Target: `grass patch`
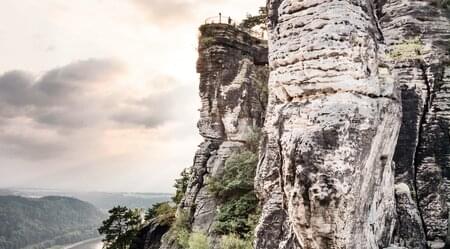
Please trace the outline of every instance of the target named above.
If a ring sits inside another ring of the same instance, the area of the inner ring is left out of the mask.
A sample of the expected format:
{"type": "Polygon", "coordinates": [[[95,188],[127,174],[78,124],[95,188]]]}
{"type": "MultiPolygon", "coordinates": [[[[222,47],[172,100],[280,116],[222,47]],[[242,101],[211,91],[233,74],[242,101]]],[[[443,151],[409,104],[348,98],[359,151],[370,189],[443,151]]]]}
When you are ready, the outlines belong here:
{"type": "Polygon", "coordinates": [[[399,44],[393,45],[391,50],[389,54],[389,56],[392,60],[396,61],[415,60],[419,60],[423,59],[424,49],[424,45],[418,36],[416,38],[404,40],[403,42],[399,44]]]}

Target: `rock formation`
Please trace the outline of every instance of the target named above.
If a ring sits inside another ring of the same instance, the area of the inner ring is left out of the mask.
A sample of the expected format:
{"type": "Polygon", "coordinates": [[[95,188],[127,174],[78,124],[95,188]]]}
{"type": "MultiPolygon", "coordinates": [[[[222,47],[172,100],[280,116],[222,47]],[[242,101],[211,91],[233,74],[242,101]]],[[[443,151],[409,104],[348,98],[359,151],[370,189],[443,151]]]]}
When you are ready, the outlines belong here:
{"type": "Polygon", "coordinates": [[[427,248],[427,240],[430,248],[443,248],[447,236],[449,185],[448,171],[449,167],[450,142],[448,121],[450,108],[449,91],[449,74],[450,24],[447,10],[440,6],[437,1],[405,1],[389,0],[379,8],[381,27],[387,44],[394,50],[402,48],[401,55],[394,59],[392,64],[396,75],[396,80],[401,88],[403,121],[394,159],[396,164],[397,204],[398,221],[395,233],[395,243],[408,248],[427,248]],[[405,42],[415,39],[419,46],[416,45],[415,51],[410,51],[413,45],[405,46],[405,42]]]}
{"type": "Polygon", "coordinates": [[[202,106],[200,112],[199,131],[204,140],[196,154],[191,170],[192,177],[184,198],[180,204],[179,209],[189,213],[191,227],[193,231],[200,232],[210,235],[214,243],[213,230],[212,226],[215,216],[217,205],[215,198],[211,196],[208,190],[208,177],[218,177],[222,174],[225,161],[231,154],[246,145],[252,133],[262,128],[264,121],[267,102],[267,84],[268,78],[267,55],[267,42],[256,38],[230,25],[224,24],[208,24],[200,27],[199,50],[199,57],[197,65],[197,71],[200,75],[200,94],[202,106]]]}
{"type": "Polygon", "coordinates": [[[162,236],[167,233],[170,228],[170,224],[160,224],[157,219],[153,219],[150,223],[140,230],[136,237],[131,244],[130,249],[159,249],[161,245],[161,240],[162,236]]]}
{"type": "Polygon", "coordinates": [[[400,126],[401,109],[400,100],[390,67],[385,62],[387,58],[383,38],[373,6],[369,1],[312,1],[274,0],[269,2],[269,56],[270,60],[269,99],[265,129],[267,141],[256,181],[264,207],[261,222],[257,231],[257,248],[265,249],[280,248],[320,249],[355,248],[382,248],[390,244],[391,228],[395,221],[394,177],[392,160],[400,126]]]}
{"type": "MultiPolygon", "coordinates": [[[[263,130],[260,157],[255,184],[262,207],[262,215],[255,233],[255,249],[413,249],[450,248],[450,237],[448,229],[450,193],[450,11],[438,0],[417,1],[413,0],[332,0],[328,1],[268,0],[268,44],[231,25],[221,24],[207,24],[200,28],[198,71],[200,75],[200,93],[202,104],[198,126],[204,140],[195,156],[190,183],[177,211],[188,214],[190,229],[209,235],[212,248],[217,248],[217,240],[212,227],[219,204],[207,189],[209,177],[221,178],[227,158],[247,145],[250,139],[249,134],[259,129],[263,130]]],[[[166,239],[160,249],[177,249],[175,244],[166,239]]]]}

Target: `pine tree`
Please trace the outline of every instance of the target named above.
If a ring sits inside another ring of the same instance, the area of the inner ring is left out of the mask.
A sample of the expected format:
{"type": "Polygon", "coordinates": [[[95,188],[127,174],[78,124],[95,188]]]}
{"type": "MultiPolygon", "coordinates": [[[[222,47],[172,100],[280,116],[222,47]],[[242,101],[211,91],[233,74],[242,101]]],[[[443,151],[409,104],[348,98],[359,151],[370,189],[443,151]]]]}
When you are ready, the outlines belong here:
{"type": "Polygon", "coordinates": [[[141,216],[139,210],[135,209],[129,209],[125,207],[118,206],[108,211],[110,216],[107,220],[103,221],[103,225],[99,229],[99,233],[106,236],[103,240],[105,249],[128,249],[130,245],[140,229],[142,225],[142,221],[141,216]]]}

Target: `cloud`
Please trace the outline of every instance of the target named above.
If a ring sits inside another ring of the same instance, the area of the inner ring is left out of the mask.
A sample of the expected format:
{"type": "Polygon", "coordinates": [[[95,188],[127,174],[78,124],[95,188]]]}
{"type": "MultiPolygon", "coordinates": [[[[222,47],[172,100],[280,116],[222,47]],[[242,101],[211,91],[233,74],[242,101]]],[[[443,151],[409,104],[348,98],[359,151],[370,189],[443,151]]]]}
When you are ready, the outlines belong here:
{"type": "Polygon", "coordinates": [[[195,116],[193,105],[197,100],[192,97],[193,87],[183,86],[170,76],[157,75],[150,81],[155,88],[146,93],[140,93],[139,97],[129,92],[129,86],[120,83],[123,74],[127,72],[126,68],[119,62],[111,59],[92,59],[73,63],[48,71],[40,77],[35,77],[31,74],[23,71],[9,71],[0,76],[0,153],[7,155],[14,155],[26,160],[37,160],[61,157],[68,151],[76,152],[81,151],[90,144],[103,142],[109,146],[115,146],[108,142],[108,134],[121,134],[121,129],[128,132],[152,129],[160,129],[169,124],[183,124],[189,112],[195,116]]]}
{"type": "Polygon", "coordinates": [[[119,62],[115,60],[105,60],[91,59],[70,64],[66,66],[52,70],[45,74],[37,83],[33,85],[33,90],[42,93],[45,97],[56,100],[61,100],[61,97],[66,97],[69,95],[73,95],[77,94],[81,91],[94,87],[98,84],[104,84],[118,73],[124,72],[124,66],[119,62]]]}
{"type": "Polygon", "coordinates": [[[165,123],[181,119],[188,113],[192,113],[194,109],[193,107],[196,100],[190,92],[190,88],[186,86],[177,86],[156,94],[151,94],[142,99],[128,101],[122,110],[120,110],[112,116],[112,120],[113,120],[120,124],[129,125],[138,125],[150,128],[155,128],[165,124],[165,123]]]}
{"type": "Polygon", "coordinates": [[[133,0],[139,10],[143,11],[147,17],[150,21],[156,24],[168,25],[177,23],[181,24],[192,18],[195,14],[195,7],[198,6],[197,2],[190,2],[183,0],[133,0]]]}
{"type": "Polygon", "coordinates": [[[20,158],[28,160],[40,160],[49,158],[54,156],[60,154],[66,150],[66,146],[64,143],[53,141],[43,141],[36,139],[32,139],[28,136],[17,134],[0,134],[0,151],[9,157],[14,158],[20,158]]]}
{"type": "Polygon", "coordinates": [[[97,84],[104,83],[118,73],[122,72],[124,69],[120,63],[114,60],[92,60],[79,61],[60,68],[54,69],[46,73],[40,78],[36,80],[29,73],[22,71],[14,71],[8,72],[0,76],[0,103],[17,107],[37,107],[50,106],[59,104],[63,105],[78,97],[81,92],[91,90],[97,84]]]}

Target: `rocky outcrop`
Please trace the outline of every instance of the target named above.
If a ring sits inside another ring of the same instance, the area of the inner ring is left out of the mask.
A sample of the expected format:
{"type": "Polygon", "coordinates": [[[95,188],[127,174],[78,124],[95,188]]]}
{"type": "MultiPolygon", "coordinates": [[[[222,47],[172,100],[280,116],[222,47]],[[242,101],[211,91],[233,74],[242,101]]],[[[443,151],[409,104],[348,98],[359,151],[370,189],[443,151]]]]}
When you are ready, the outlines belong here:
{"type": "Polygon", "coordinates": [[[161,239],[167,232],[170,228],[170,224],[164,224],[160,223],[157,219],[155,219],[151,221],[150,220],[149,224],[139,231],[135,238],[130,246],[130,249],[159,249],[161,245],[161,239]]]}
{"type": "Polygon", "coordinates": [[[450,24],[447,10],[440,6],[438,1],[417,1],[389,0],[379,7],[380,22],[386,42],[394,53],[401,48],[401,54],[390,61],[401,89],[403,118],[401,130],[394,159],[396,166],[395,172],[397,188],[397,210],[398,216],[394,242],[398,245],[410,248],[443,248],[447,237],[449,185],[449,166],[450,143],[448,119],[450,114],[449,85],[449,74],[450,24]],[[415,40],[416,46],[406,45],[410,40],[415,40]],[[404,51],[414,49],[414,51],[404,51]]]}
{"type": "MultiPolygon", "coordinates": [[[[188,213],[192,230],[210,235],[213,245],[215,240],[214,236],[213,225],[218,204],[215,199],[208,191],[208,177],[221,177],[226,159],[232,154],[245,146],[249,141],[251,134],[261,129],[264,122],[267,99],[267,84],[268,78],[267,55],[267,42],[253,37],[231,25],[221,24],[208,24],[200,27],[199,50],[199,57],[197,65],[197,70],[200,75],[200,94],[202,105],[198,125],[200,133],[204,139],[194,158],[194,163],[191,169],[192,176],[184,198],[179,206],[179,211],[188,213]]],[[[163,244],[163,248],[173,248],[173,246],[163,244]]]]}
{"type": "Polygon", "coordinates": [[[371,1],[313,1],[271,0],[269,4],[269,61],[270,65],[269,100],[265,130],[267,140],[256,182],[261,200],[264,204],[263,213],[257,232],[256,249],[284,248],[319,249],[353,248],[358,249],[386,247],[390,244],[395,215],[394,176],[392,161],[401,122],[400,96],[387,60],[383,38],[371,1]]]}
{"type": "MultiPolygon", "coordinates": [[[[221,179],[226,159],[249,144],[253,132],[264,129],[255,185],[262,205],[262,216],[256,231],[255,248],[260,249],[409,249],[450,248],[449,224],[450,184],[450,33],[449,10],[442,7],[440,1],[388,0],[334,0],[326,1],[268,0],[269,50],[266,43],[233,26],[224,24],[207,24],[200,27],[198,71],[200,75],[200,95],[202,103],[198,125],[200,133],[204,139],[195,155],[191,178],[186,193],[177,211],[188,215],[190,229],[210,236],[211,248],[217,248],[213,225],[220,203],[208,192],[208,178],[221,179]]],[[[177,249],[176,243],[168,239],[163,241],[160,249],[177,249]]]]}

